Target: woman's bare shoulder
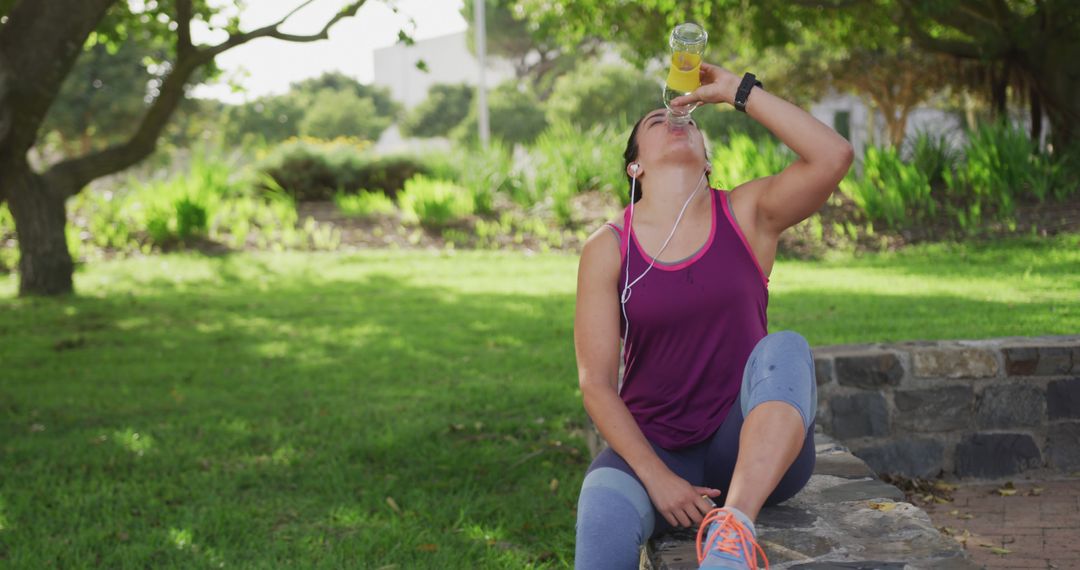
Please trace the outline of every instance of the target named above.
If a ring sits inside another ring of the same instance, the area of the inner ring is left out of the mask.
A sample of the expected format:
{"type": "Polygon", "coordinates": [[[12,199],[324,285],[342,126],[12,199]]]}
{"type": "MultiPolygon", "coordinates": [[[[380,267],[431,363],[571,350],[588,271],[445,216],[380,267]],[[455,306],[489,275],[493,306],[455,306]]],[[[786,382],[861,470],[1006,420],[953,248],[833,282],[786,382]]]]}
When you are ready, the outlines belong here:
{"type": "Polygon", "coordinates": [[[604,268],[613,268],[616,273],[621,260],[621,249],[620,244],[621,224],[622,220],[612,220],[596,229],[586,240],[582,248],[581,263],[583,267],[587,265],[602,272],[604,268]]]}

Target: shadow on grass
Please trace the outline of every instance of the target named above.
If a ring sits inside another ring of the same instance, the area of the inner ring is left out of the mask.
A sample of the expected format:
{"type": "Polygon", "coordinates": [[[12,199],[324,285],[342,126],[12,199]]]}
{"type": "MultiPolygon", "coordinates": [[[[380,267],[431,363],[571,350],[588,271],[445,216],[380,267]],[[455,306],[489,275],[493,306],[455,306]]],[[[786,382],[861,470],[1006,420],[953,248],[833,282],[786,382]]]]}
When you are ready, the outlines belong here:
{"type": "Polygon", "coordinates": [[[373,274],[354,282],[282,277],[265,264],[230,269],[224,261],[220,281],[175,283],[151,278],[152,296],[0,301],[0,328],[20,334],[0,348],[4,368],[0,391],[0,465],[8,528],[0,532],[0,558],[24,566],[97,564],[103,566],[216,564],[271,566],[529,567],[566,564],[571,551],[576,489],[586,462],[571,340],[572,300],[568,295],[545,296],[468,294],[412,285],[390,274],[373,274]],[[249,285],[261,277],[272,281],[266,290],[249,285]]]}

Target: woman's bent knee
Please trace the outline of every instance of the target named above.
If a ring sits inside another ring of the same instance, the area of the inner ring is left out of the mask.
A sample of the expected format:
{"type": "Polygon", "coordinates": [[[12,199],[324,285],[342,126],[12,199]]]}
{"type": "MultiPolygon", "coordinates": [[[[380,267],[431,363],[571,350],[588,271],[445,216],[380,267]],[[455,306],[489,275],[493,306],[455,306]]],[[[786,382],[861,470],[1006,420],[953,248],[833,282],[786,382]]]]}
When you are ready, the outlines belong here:
{"type": "Polygon", "coordinates": [[[767,401],[783,401],[796,408],[803,420],[804,427],[809,428],[816,414],[817,396],[813,359],[808,342],[799,334],[792,331],[781,331],[762,338],[755,347],[746,366],[740,398],[740,408],[745,417],[758,405],[767,401]]]}

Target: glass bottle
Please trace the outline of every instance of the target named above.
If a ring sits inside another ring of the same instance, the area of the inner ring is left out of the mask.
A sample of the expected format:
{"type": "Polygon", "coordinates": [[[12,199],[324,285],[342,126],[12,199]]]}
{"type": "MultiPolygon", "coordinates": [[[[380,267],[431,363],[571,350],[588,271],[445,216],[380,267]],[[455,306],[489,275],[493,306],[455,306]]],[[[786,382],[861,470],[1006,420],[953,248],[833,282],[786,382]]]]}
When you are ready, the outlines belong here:
{"type": "Polygon", "coordinates": [[[699,104],[693,103],[686,105],[674,106],[670,103],[675,98],[691,93],[700,86],[700,66],[707,41],[707,34],[701,26],[689,22],[680,24],[673,29],[670,36],[671,64],[663,92],[664,102],[669,111],[668,120],[673,126],[682,127],[689,123],[691,113],[699,104]]]}

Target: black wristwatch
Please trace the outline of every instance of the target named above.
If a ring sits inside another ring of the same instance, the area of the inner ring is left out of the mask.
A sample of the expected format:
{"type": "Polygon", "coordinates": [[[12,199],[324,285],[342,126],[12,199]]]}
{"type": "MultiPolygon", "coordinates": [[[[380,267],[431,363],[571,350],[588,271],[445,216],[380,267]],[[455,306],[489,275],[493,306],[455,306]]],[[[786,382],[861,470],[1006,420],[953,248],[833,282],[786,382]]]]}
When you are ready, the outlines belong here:
{"type": "Polygon", "coordinates": [[[756,79],[755,75],[751,73],[745,73],[737,90],[734,101],[734,105],[735,109],[741,112],[746,112],[746,104],[752,88],[757,87],[763,87],[762,83],[756,79]]]}

